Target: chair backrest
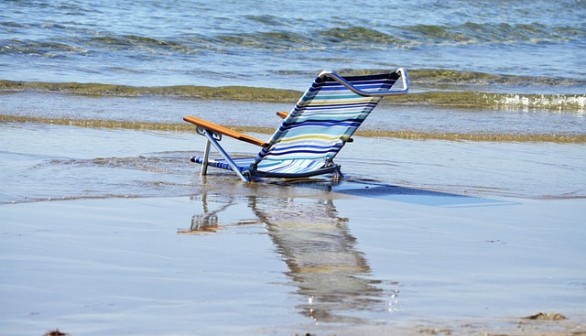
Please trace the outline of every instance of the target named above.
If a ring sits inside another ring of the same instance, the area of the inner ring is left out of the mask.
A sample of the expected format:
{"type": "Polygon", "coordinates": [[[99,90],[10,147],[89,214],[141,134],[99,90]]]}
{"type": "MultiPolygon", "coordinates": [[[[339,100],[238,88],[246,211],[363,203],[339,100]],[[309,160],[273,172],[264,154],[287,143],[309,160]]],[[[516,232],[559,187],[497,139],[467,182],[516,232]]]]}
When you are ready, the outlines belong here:
{"type": "Polygon", "coordinates": [[[263,160],[322,159],[326,161],[333,159],[370,113],[376,106],[386,92],[390,92],[391,88],[401,75],[395,72],[388,74],[340,77],[336,75],[332,77],[322,73],[300,99],[278,129],[272,136],[268,142],[269,146],[263,148],[256,158],[256,162],[263,160]],[[352,91],[343,82],[360,91],[360,95],[352,91]],[[376,95],[369,97],[369,93],[376,95]]]}

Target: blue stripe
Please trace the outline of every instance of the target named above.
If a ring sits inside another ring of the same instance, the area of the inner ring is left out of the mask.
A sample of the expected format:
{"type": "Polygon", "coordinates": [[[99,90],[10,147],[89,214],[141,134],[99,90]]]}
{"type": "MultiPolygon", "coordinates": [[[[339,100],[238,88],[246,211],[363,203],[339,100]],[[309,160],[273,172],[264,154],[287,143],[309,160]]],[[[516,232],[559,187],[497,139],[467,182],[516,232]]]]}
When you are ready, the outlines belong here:
{"type": "Polygon", "coordinates": [[[316,151],[300,150],[302,149],[273,153],[271,153],[271,156],[275,156],[275,157],[287,155],[296,154],[324,154],[337,152],[339,150],[336,148],[331,148],[331,149],[324,151],[316,151]]]}
{"type": "Polygon", "coordinates": [[[313,105],[297,103],[296,107],[301,109],[310,107],[316,109],[329,108],[327,107],[341,109],[354,107],[369,106],[375,107],[378,103],[378,101],[374,102],[370,101],[372,102],[358,102],[352,103],[344,102],[334,103],[332,102],[328,104],[319,104],[313,105]]]}
{"type": "Polygon", "coordinates": [[[309,120],[294,124],[284,124],[278,129],[281,131],[285,131],[297,128],[313,126],[314,127],[335,127],[333,126],[342,127],[356,127],[361,126],[362,120],[356,119],[354,120],[346,120],[342,121],[330,120],[309,120]]]}
{"type": "Polygon", "coordinates": [[[332,148],[339,148],[343,147],[339,144],[336,144],[332,146],[324,146],[310,145],[312,146],[304,145],[280,145],[280,144],[272,149],[274,150],[272,151],[285,151],[297,149],[297,150],[302,149],[311,149],[316,151],[317,152],[325,150],[328,150],[332,148]]]}
{"type": "MultiPolygon", "coordinates": [[[[369,83],[362,83],[364,84],[356,83],[350,83],[354,86],[362,90],[374,89],[378,89],[386,87],[390,87],[396,82],[391,82],[369,83]]],[[[319,89],[314,89],[317,91],[338,91],[336,90],[344,91],[344,90],[348,91],[348,89],[342,85],[340,84],[332,84],[330,85],[326,84],[325,86],[319,89]]]]}

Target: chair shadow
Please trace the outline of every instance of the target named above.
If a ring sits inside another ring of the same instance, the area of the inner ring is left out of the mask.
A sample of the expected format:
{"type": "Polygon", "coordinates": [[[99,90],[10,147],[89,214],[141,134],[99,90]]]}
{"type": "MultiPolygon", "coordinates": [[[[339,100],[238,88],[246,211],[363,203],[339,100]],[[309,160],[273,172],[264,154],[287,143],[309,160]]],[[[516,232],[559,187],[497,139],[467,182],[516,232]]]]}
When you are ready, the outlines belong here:
{"type": "Polygon", "coordinates": [[[325,190],[334,194],[349,195],[358,197],[392,201],[422,205],[428,206],[447,207],[467,207],[486,206],[505,205],[516,204],[508,200],[502,200],[472,195],[468,195],[403,186],[395,185],[367,179],[349,178],[345,178],[339,181],[324,180],[320,181],[298,180],[294,182],[288,181],[286,185],[293,185],[300,187],[325,190]]]}
{"type": "Polygon", "coordinates": [[[515,204],[508,200],[502,200],[483,197],[422,189],[381,183],[368,181],[352,180],[348,180],[340,183],[332,187],[332,191],[337,193],[362,197],[408,203],[420,205],[442,207],[473,207],[486,206],[509,205],[515,204]]]}
{"type": "Polygon", "coordinates": [[[202,213],[192,216],[190,227],[187,229],[178,229],[178,233],[183,234],[197,234],[201,233],[214,232],[218,231],[220,227],[218,219],[218,213],[222,212],[231,206],[235,204],[234,199],[228,197],[228,201],[220,207],[214,210],[210,210],[207,199],[208,197],[207,193],[203,192],[201,196],[202,209],[202,213]]]}

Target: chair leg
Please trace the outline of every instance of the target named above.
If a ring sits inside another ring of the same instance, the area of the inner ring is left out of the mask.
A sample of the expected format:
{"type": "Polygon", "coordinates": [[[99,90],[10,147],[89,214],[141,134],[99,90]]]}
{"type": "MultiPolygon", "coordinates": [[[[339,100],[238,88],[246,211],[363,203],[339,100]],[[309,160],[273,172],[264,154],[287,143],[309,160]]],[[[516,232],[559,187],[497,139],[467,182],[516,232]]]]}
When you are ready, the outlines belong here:
{"type": "Polygon", "coordinates": [[[203,159],[201,171],[201,175],[204,176],[207,174],[207,170],[208,166],[211,143],[208,139],[205,146],[203,159]]]}
{"type": "Polygon", "coordinates": [[[339,166],[338,166],[336,170],[333,172],[332,179],[333,182],[336,183],[340,182],[343,178],[344,177],[339,166]]]}
{"type": "Polygon", "coordinates": [[[247,182],[251,182],[249,181],[251,180],[244,176],[235,163],[231,158],[218,143],[217,141],[209,130],[204,130],[204,134],[208,140],[208,142],[212,144],[215,148],[221,155],[226,161],[235,173],[240,177],[242,181],[247,182]]]}

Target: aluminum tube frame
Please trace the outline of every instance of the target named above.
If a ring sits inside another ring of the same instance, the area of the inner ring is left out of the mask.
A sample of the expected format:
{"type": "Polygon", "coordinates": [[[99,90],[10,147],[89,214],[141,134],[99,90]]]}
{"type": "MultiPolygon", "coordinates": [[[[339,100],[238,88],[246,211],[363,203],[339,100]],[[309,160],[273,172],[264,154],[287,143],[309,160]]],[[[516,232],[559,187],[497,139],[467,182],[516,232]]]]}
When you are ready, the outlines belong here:
{"type": "Polygon", "coordinates": [[[211,147],[211,142],[208,140],[207,139],[204,151],[203,161],[202,164],[201,173],[199,173],[203,176],[205,176],[207,173],[209,158],[210,151],[211,147]]]}
{"type": "Polygon", "coordinates": [[[242,181],[246,182],[250,182],[250,180],[244,176],[238,167],[235,163],[219,144],[215,138],[214,137],[212,132],[208,130],[204,130],[204,132],[203,132],[209,143],[211,143],[215,148],[221,155],[236,174],[240,177],[242,181]]]}
{"type": "Polygon", "coordinates": [[[404,68],[400,68],[395,71],[400,74],[402,81],[403,88],[399,90],[394,90],[386,92],[371,92],[363,91],[355,87],[349,83],[342,77],[335,72],[331,71],[324,71],[320,73],[319,77],[329,77],[333,79],[347,88],[351,91],[359,95],[363,96],[378,97],[382,97],[394,95],[400,95],[408,93],[409,87],[409,82],[407,72],[404,68]]]}

